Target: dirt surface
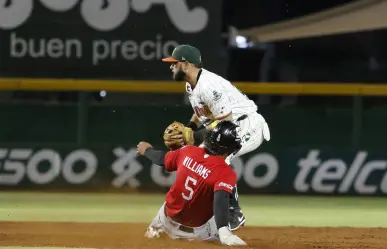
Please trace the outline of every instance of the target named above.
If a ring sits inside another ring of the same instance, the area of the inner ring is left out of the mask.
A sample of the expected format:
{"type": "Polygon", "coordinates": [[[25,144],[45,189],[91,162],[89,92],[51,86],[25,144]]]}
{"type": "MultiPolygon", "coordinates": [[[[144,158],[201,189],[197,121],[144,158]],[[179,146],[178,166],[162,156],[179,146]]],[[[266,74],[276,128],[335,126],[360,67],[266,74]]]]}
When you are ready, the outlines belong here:
{"type": "MultiPolygon", "coordinates": [[[[176,249],[180,248],[183,249],[202,249],[221,248],[222,246],[216,243],[173,241],[168,238],[164,237],[152,240],[146,239],[143,235],[146,228],[146,224],[100,223],[61,223],[57,222],[53,223],[45,222],[0,222],[0,246],[57,246],[103,248],[150,249],[150,248],[163,249],[171,248],[176,249]]],[[[236,233],[250,245],[246,248],[277,249],[304,249],[309,248],[318,249],[333,248],[337,249],[341,248],[362,249],[370,248],[387,249],[387,229],[376,228],[370,229],[338,228],[299,228],[285,227],[287,228],[265,227],[245,227],[236,233]]]]}

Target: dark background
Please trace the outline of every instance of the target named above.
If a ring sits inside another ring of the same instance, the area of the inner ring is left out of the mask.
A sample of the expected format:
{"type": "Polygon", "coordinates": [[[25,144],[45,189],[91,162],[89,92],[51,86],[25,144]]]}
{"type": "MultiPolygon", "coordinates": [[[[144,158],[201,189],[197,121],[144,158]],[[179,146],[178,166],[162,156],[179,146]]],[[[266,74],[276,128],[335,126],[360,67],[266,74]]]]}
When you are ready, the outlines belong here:
{"type": "MultiPolygon", "coordinates": [[[[218,73],[233,82],[242,81],[257,82],[276,82],[307,83],[311,82],[332,83],[348,83],[355,82],[384,84],[387,78],[385,41],[387,37],[385,30],[355,33],[253,45],[247,48],[241,48],[231,45],[228,35],[231,26],[237,29],[242,29],[265,25],[306,15],[355,1],[345,0],[305,1],[299,0],[278,0],[266,1],[260,0],[238,1],[234,0],[212,1],[188,1],[190,8],[201,6],[211,10],[211,20],[207,29],[197,34],[182,34],[168,21],[165,10],[161,5],[144,14],[132,13],[125,24],[112,32],[103,33],[93,30],[82,21],[79,14],[79,2],[75,9],[59,14],[46,9],[36,0],[31,21],[16,30],[21,35],[39,36],[55,34],[64,38],[74,36],[87,40],[102,38],[113,40],[118,39],[130,39],[140,41],[147,37],[153,37],[157,31],[165,37],[198,46],[202,51],[205,68],[218,73]]],[[[354,136],[358,137],[357,146],[363,141],[367,146],[384,144],[383,140],[374,138],[375,134],[384,134],[386,97],[364,97],[360,99],[353,96],[345,96],[249,95],[258,105],[260,111],[273,122],[273,134],[281,134],[277,145],[294,145],[299,136],[305,136],[300,145],[319,145],[330,146],[353,145],[354,136]],[[290,121],[292,129],[297,133],[292,134],[282,124],[290,121]],[[311,136],[316,130],[320,130],[316,139],[311,136]],[[313,123],[313,129],[302,132],[303,129],[312,128],[307,123],[313,123]],[[334,133],[335,139],[329,139],[329,135],[334,133]],[[355,99],[358,109],[354,109],[355,99]]],[[[4,77],[32,77],[155,80],[171,80],[169,66],[157,60],[146,61],[136,60],[130,62],[118,59],[105,62],[98,66],[93,66],[86,60],[73,61],[69,60],[25,59],[11,59],[3,55],[8,54],[6,40],[1,39],[0,74],[4,77]]],[[[130,116],[130,111],[112,112],[119,109],[154,106],[164,106],[165,113],[174,108],[191,108],[184,94],[167,94],[108,93],[92,92],[87,95],[89,107],[107,106],[97,115],[114,117],[115,121],[123,127],[131,125],[130,118],[141,124],[141,117],[130,116]]],[[[16,115],[24,116],[37,106],[47,106],[58,107],[58,113],[63,111],[62,105],[70,106],[73,114],[77,116],[79,92],[41,92],[14,91],[0,93],[0,99],[5,109],[7,105],[16,105],[9,117],[16,115]]],[[[19,134],[25,134],[20,127],[10,121],[3,123],[3,141],[33,141],[41,133],[30,133],[31,140],[19,134]]],[[[93,111],[89,111],[88,118],[89,131],[100,131],[95,127],[104,120],[91,121],[93,111]]],[[[51,120],[44,123],[63,124],[63,121],[57,121],[56,115],[50,115],[51,120]]],[[[2,38],[6,37],[11,31],[0,31],[2,38]]],[[[73,121],[73,129],[77,130],[77,121],[73,121]]],[[[55,140],[52,135],[42,140],[55,140]]],[[[180,116],[181,122],[189,118],[180,116]]],[[[65,137],[73,140],[77,135],[65,137]]],[[[48,130],[57,129],[51,126],[48,130]]],[[[101,131],[106,132],[106,126],[101,131]]]]}
{"type": "MultiPolygon", "coordinates": [[[[100,32],[89,27],[80,17],[80,0],[74,9],[60,13],[47,10],[39,0],[34,0],[33,14],[24,25],[13,30],[0,30],[0,77],[52,78],[52,84],[56,84],[56,78],[138,80],[151,81],[172,80],[169,65],[161,62],[159,58],[148,60],[141,59],[127,60],[120,58],[105,61],[98,65],[92,65],[90,60],[91,54],[87,44],[96,39],[143,41],[154,37],[160,33],[166,39],[195,45],[201,50],[205,68],[219,74],[233,82],[248,81],[252,84],[269,83],[326,83],[330,84],[369,83],[385,84],[387,80],[386,67],[386,31],[382,30],[269,43],[250,43],[246,48],[235,46],[236,37],[230,35],[232,29],[245,29],[291,19],[352,2],[348,0],[325,0],[317,1],[295,0],[186,0],[190,8],[203,7],[210,12],[210,22],[204,31],[192,34],[182,33],[171,23],[163,6],[157,5],[145,13],[132,12],[123,25],[111,32],[100,32]],[[9,58],[9,35],[15,31],[19,37],[38,39],[57,36],[62,39],[75,38],[84,41],[86,51],[81,59],[23,58],[9,58]]],[[[185,94],[162,93],[158,94],[141,94],[129,92],[53,92],[43,91],[0,91],[0,142],[3,148],[52,148],[64,155],[74,148],[93,148],[108,170],[112,160],[111,149],[120,146],[133,149],[139,141],[149,141],[159,148],[165,149],[162,138],[163,131],[172,121],[187,123],[192,115],[192,109],[185,94]]],[[[350,166],[357,151],[363,150],[370,153],[368,160],[384,159],[387,118],[387,102],[385,97],[344,96],[280,95],[249,94],[250,98],[258,104],[258,110],[268,122],[271,133],[271,142],[262,144],[256,151],[247,154],[244,160],[266,152],[278,159],[281,167],[279,183],[275,180],[270,188],[251,188],[245,185],[247,192],[293,191],[292,179],[299,171],[298,160],[309,151],[315,149],[321,150],[325,158],[338,158],[350,166]]],[[[379,170],[376,177],[368,178],[380,186],[384,170],[379,170]]],[[[10,171],[0,165],[0,172],[9,175],[10,171]]],[[[97,183],[104,187],[110,184],[111,180],[97,183]]],[[[19,186],[30,188],[32,183],[28,182],[19,186]]],[[[57,187],[65,183],[59,179],[57,187]]],[[[13,0],[6,0],[6,4],[11,4],[13,0]]],[[[257,176],[261,172],[253,172],[257,176]]]]}

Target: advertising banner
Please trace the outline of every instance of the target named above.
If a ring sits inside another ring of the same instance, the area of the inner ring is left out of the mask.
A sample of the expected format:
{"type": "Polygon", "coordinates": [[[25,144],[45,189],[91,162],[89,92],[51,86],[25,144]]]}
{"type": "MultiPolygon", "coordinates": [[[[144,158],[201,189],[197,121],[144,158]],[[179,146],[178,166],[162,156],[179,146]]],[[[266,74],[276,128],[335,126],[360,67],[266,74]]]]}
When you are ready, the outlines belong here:
{"type": "MultiPolygon", "coordinates": [[[[28,148],[24,147],[0,149],[1,166],[0,171],[0,188],[5,189],[41,189],[64,190],[69,189],[96,190],[164,192],[174,183],[176,173],[168,173],[160,166],[153,164],[145,158],[137,156],[135,147],[101,147],[79,148],[68,146],[59,146],[47,147],[40,147],[28,148]]],[[[238,175],[238,189],[241,194],[261,193],[282,194],[339,195],[387,195],[387,156],[375,151],[333,151],[314,149],[285,149],[271,152],[257,152],[233,159],[232,166],[238,175]]]]}
{"type": "Polygon", "coordinates": [[[169,56],[178,44],[188,43],[198,47],[202,51],[204,64],[216,72],[223,67],[220,59],[221,31],[221,0],[208,1],[204,0],[191,1],[183,0],[67,0],[63,1],[53,0],[5,0],[0,2],[0,72],[5,76],[42,77],[113,78],[142,80],[143,79],[171,79],[169,66],[161,62],[161,58],[169,56]]]}

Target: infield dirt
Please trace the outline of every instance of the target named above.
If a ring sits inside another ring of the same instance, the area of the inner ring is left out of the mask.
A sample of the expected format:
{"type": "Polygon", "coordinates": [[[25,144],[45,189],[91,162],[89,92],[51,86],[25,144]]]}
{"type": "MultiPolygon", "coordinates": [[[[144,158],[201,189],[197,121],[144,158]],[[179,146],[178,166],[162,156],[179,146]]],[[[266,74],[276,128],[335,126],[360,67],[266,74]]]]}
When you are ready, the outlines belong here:
{"type": "MultiPolygon", "coordinates": [[[[54,246],[77,247],[102,248],[149,249],[151,248],[160,249],[168,248],[179,249],[205,249],[220,248],[225,246],[215,243],[194,242],[180,241],[173,241],[166,237],[151,240],[143,237],[147,224],[125,223],[71,223],[49,222],[0,222],[0,246],[54,246]]],[[[383,249],[387,249],[387,228],[309,228],[287,227],[247,227],[241,229],[236,233],[250,245],[246,248],[275,249],[304,249],[308,248],[319,249],[341,248],[360,249],[372,248],[383,249]]]]}

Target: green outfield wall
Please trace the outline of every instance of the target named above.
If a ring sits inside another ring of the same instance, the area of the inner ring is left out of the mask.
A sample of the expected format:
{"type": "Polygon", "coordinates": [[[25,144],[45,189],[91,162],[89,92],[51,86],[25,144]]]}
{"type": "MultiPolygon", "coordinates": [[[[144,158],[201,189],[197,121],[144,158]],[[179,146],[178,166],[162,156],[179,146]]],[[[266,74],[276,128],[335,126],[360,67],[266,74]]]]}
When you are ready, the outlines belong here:
{"type": "MultiPolygon", "coordinates": [[[[153,142],[160,142],[165,128],[174,120],[187,123],[192,115],[191,106],[89,106],[86,113],[81,117],[77,105],[19,105],[0,105],[0,112],[2,116],[0,124],[0,142],[7,143],[23,143],[28,142],[37,143],[73,143],[78,142],[96,144],[133,144],[144,139],[153,142]],[[78,122],[80,117],[82,122],[78,122]]],[[[354,131],[353,109],[347,108],[291,107],[283,108],[266,106],[259,109],[268,122],[272,135],[272,141],[267,145],[277,147],[288,146],[353,147],[354,138],[359,142],[356,148],[385,147],[385,139],[383,135],[387,126],[386,108],[364,110],[361,119],[362,126],[354,131]]]]}

